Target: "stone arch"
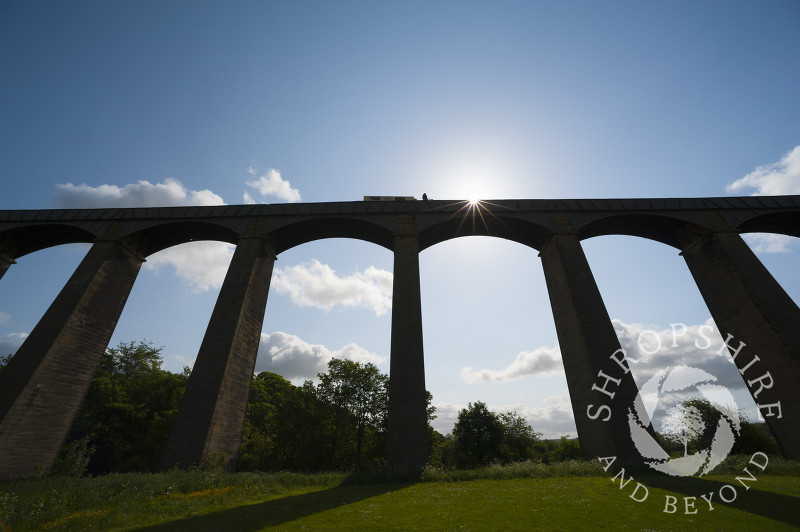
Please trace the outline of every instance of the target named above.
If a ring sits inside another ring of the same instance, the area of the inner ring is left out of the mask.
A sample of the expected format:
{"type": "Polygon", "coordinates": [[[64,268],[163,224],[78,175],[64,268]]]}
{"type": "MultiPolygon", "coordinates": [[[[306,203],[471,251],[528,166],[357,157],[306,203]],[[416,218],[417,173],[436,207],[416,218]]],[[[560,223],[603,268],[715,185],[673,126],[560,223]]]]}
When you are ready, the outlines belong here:
{"type": "Polygon", "coordinates": [[[274,262],[279,253],[308,242],[329,238],[350,238],[378,244],[392,250],[393,233],[379,225],[352,218],[320,217],[287,224],[261,235],[248,234],[238,240],[225,281],[222,286],[183,398],[162,455],[158,469],[166,470],[179,465],[204,464],[216,452],[225,452],[224,467],[229,470],[235,469],[244,423],[250,384],[255,366],[274,262]]]}
{"type": "Polygon", "coordinates": [[[634,214],[622,214],[603,217],[588,223],[578,229],[578,238],[582,240],[597,236],[614,235],[620,235],[635,236],[657,241],[671,246],[681,251],[708,232],[710,228],[672,216],[642,214],[636,213],[634,214]]]}
{"type": "Polygon", "coordinates": [[[132,249],[136,250],[141,256],[146,257],[164,249],[177,245],[195,241],[209,240],[226,242],[235,245],[240,235],[232,229],[214,223],[197,221],[187,222],[182,221],[157,224],[124,236],[120,240],[132,249]]]}
{"type": "Polygon", "coordinates": [[[753,377],[769,378],[773,375],[797,376],[797,356],[800,339],[796,326],[800,321],[800,311],[737,233],[764,232],[800,237],[800,222],[796,210],[755,215],[731,229],[713,228],[669,216],[630,214],[617,215],[592,222],[578,230],[581,241],[596,236],[622,235],[639,237],[664,243],[679,250],[738,370],[742,378],[743,388],[747,389],[782,451],[788,456],[797,456],[797,430],[791,421],[780,420],[781,403],[792,406],[800,404],[800,395],[793,385],[767,390],[767,394],[757,395],[758,389],[751,386],[753,377]],[[736,356],[747,345],[748,355],[736,356]]]}
{"type": "Polygon", "coordinates": [[[483,217],[477,216],[473,213],[451,218],[445,221],[437,223],[421,230],[419,238],[419,250],[422,251],[434,245],[451,239],[469,236],[487,236],[501,238],[519,243],[540,251],[552,234],[552,230],[539,223],[508,216],[498,216],[492,213],[483,213],[483,217]]]}
{"type": "Polygon", "coordinates": [[[583,453],[588,458],[613,454],[623,462],[636,462],[635,451],[626,437],[627,425],[624,409],[619,406],[631,403],[638,391],[632,377],[623,375],[617,382],[616,393],[619,399],[612,407],[615,411],[614,423],[606,424],[587,416],[587,409],[599,405],[602,395],[592,386],[608,355],[619,350],[620,346],[580,245],[578,234],[565,232],[559,233],[550,228],[550,217],[483,214],[483,218],[477,217],[472,225],[474,212],[463,221],[459,216],[420,230],[420,251],[440,242],[465,236],[491,236],[513,241],[538,250],[541,260],[565,371],[570,398],[583,453]]]}
{"type": "Polygon", "coordinates": [[[47,248],[64,244],[79,243],[90,243],[99,237],[86,229],[63,223],[47,224],[24,226],[0,232],[0,254],[13,259],[47,248]]]}
{"type": "Polygon", "coordinates": [[[276,255],[299,245],[316,240],[331,238],[351,238],[374,243],[390,250],[394,247],[392,230],[375,223],[352,218],[332,217],[319,217],[288,224],[270,231],[267,236],[276,255]]]}
{"type": "Polygon", "coordinates": [[[789,236],[800,237],[800,210],[785,211],[775,212],[757,215],[739,224],[736,229],[743,233],[772,233],[781,234],[789,236]]]}
{"type": "MultiPolygon", "coordinates": [[[[516,411],[526,416],[536,408],[546,407],[544,396],[563,393],[555,383],[566,385],[563,375],[543,377],[520,374],[507,382],[476,378],[487,370],[496,375],[520,362],[515,359],[523,352],[531,352],[541,347],[551,348],[557,345],[556,329],[552,316],[544,273],[536,250],[519,242],[499,237],[463,235],[437,243],[420,254],[421,287],[425,358],[426,384],[433,395],[436,403],[466,404],[477,399],[484,402],[497,412],[507,410],[501,406],[513,404],[516,411]],[[486,320],[500,318],[490,329],[486,327],[486,320]],[[465,366],[472,366],[473,373],[462,372],[465,366]],[[538,390],[534,397],[522,390],[538,390]],[[473,354],[466,358],[459,355],[472,350],[473,354]],[[544,382],[546,393],[539,385],[544,382]]],[[[442,435],[451,432],[457,409],[451,418],[445,413],[432,423],[442,435]]],[[[529,419],[536,431],[542,430],[537,421],[529,419]]]]}

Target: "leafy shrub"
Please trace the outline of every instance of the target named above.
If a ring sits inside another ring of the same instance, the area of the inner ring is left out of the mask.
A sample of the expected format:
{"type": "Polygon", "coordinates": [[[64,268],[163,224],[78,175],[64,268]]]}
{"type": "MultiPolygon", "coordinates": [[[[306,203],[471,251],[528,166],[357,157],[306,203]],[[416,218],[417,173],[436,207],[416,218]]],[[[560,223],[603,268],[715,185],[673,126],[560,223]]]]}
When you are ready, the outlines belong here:
{"type": "Polygon", "coordinates": [[[95,446],[89,444],[91,438],[87,435],[80,439],[67,442],[63,447],[51,470],[51,475],[58,476],[81,478],[87,474],[87,468],[90,461],[91,457],[95,451],[95,446]]]}

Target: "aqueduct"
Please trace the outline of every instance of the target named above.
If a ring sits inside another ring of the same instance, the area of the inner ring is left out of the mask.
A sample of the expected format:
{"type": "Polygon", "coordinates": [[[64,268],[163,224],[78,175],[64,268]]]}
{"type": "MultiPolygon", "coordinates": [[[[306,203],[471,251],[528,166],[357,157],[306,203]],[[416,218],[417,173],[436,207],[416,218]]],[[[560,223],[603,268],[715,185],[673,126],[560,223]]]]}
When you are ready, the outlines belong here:
{"type": "MultiPolygon", "coordinates": [[[[0,277],[23,255],[64,243],[92,243],[90,250],[0,376],[0,478],[23,476],[51,466],[71,426],[113,332],[141,266],[149,255],[171,246],[195,240],[219,240],[236,246],[159,467],[201,464],[213,453],[225,452],[227,469],[235,468],[274,261],[280,253],[302,243],[325,238],[356,238],[382,246],[394,252],[394,270],[387,461],[397,467],[418,467],[427,461],[426,404],[418,253],[442,241],[468,235],[488,235],[520,242],[540,253],[581,446],[585,457],[616,456],[635,461],[637,452],[631,443],[626,412],[638,392],[630,373],[620,374],[610,419],[588,417],[587,406],[600,403],[604,393],[594,383],[620,345],[580,243],[582,239],[603,235],[633,235],[655,240],[676,248],[682,255],[723,337],[728,333],[748,345],[775,378],[772,387],[760,389],[754,398],[785,455],[800,459],[800,310],[740,237],[743,232],[770,232],[800,237],[800,196],[681,199],[516,200],[485,201],[478,206],[462,201],[391,201],[194,207],[0,211],[0,277]]],[[[735,360],[742,374],[744,361],[735,360]]]]}

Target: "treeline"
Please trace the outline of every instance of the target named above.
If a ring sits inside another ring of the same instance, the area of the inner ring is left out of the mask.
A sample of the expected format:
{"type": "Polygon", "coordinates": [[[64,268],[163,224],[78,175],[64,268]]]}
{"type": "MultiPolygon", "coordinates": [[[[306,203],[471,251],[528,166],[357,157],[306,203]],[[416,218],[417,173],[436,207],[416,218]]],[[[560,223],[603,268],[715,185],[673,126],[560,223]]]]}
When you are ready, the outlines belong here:
{"type": "Polygon", "coordinates": [[[385,456],[388,397],[388,377],[372,364],[362,364],[347,360],[333,359],[329,362],[327,373],[319,374],[317,386],[308,380],[301,386],[295,386],[279,375],[265,371],[255,376],[251,388],[244,433],[238,463],[238,471],[256,470],[269,471],[279,470],[312,471],[344,469],[381,463],[385,456]]]}
{"type": "MultiPolygon", "coordinates": [[[[238,470],[283,470],[310,471],[351,469],[355,465],[381,461],[385,454],[386,412],[388,400],[388,378],[373,365],[333,359],[316,386],[309,381],[297,387],[276,373],[263,372],[254,376],[249,397],[246,419],[238,463],[238,470]]],[[[89,474],[96,475],[114,472],[155,471],[190,375],[188,366],[179,375],[162,369],[161,349],[145,342],[129,342],[107,350],[56,464],[54,472],[73,475],[85,468],[89,474]]]]}
{"type": "MultiPolygon", "coordinates": [[[[239,471],[317,471],[383,467],[386,451],[389,378],[374,365],[333,358],[326,373],[319,374],[317,385],[308,380],[298,387],[275,373],[263,372],[253,377],[238,463],[239,471]]],[[[187,366],[180,374],[162,370],[161,349],[145,342],[129,342],[107,350],[52,472],[72,476],[155,470],[191,373],[187,366]]],[[[429,457],[432,465],[447,468],[472,468],[490,464],[537,460],[547,463],[582,457],[577,439],[544,440],[517,412],[492,413],[482,401],[475,402],[460,411],[451,435],[443,436],[429,425],[436,414],[428,392],[429,457]]],[[[657,441],[674,457],[710,447],[721,413],[706,400],[687,400],[676,412],[674,427],[656,435],[657,441]]],[[[765,452],[779,455],[779,448],[763,423],[751,423],[742,417],[733,453],[765,452]]],[[[1,372],[10,357],[0,357],[1,372]]]]}
{"type": "Polygon", "coordinates": [[[485,403],[477,401],[459,412],[452,434],[447,437],[435,432],[430,458],[431,465],[449,468],[472,468],[497,463],[505,464],[530,460],[537,460],[547,463],[571,459],[578,459],[582,456],[577,439],[543,440],[540,433],[536,432],[520,415],[514,412],[495,413],[489,410],[485,403]]]}
{"type": "MultiPolygon", "coordinates": [[[[385,458],[388,397],[388,376],[381,373],[375,365],[337,359],[332,359],[327,372],[319,375],[317,385],[308,380],[301,386],[296,386],[277,374],[266,372],[255,375],[252,382],[238,464],[238,470],[288,470],[297,471],[348,470],[358,466],[381,465],[385,458]]],[[[52,472],[76,477],[85,473],[96,475],[118,472],[155,471],[191,372],[187,366],[181,374],[162,370],[161,349],[146,342],[129,342],[106,351],[52,472]]],[[[428,393],[428,418],[433,419],[433,407],[428,393]]],[[[0,357],[0,372],[9,361],[8,357],[0,357]]]]}
{"type": "MultiPolygon", "coordinates": [[[[238,470],[286,470],[306,472],[381,467],[385,461],[389,378],[374,365],[333,358],[315,384],[308,380],[298,387],[276,373],[264,372],[253,376],[238,463],[238,470]]],[[[77,476],[87,472],[94,475],[116,472],[155,471],[190,375],[188,366],[180,374],[162,370],[161,349],[146,342],[129,342],[107,350],[54,468],[54,473],[77,476]]],[[[436,466],[467,468],[493,463],[505,463],[533,459],[553,461],[580,457],[577,440],[546,441],[514,412],[493,413],[481,402],[472,403],[460,412],[452,434],[445,437],[429,426],[436,413],[428,392],[429,452],[431,463],[436,466]]],[[[0,358],[0,370],[8,361],[0,358]]]]}

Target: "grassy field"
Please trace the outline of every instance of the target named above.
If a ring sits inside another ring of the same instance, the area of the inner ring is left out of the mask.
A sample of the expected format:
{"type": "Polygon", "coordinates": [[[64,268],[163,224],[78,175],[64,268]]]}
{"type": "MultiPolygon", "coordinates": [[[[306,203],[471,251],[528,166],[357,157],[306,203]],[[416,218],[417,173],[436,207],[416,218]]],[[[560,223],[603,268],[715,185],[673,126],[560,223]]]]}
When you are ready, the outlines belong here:
{"type": "Polygon", "coordinates": [[[318,475],[182,472],[115,475],[89,479],[51,478],[0,483],[0,529],[23,530],[262,530],[335,529],[358,530],[390,529],[401,530],[595,530],[599,529],[666,530],[793,530],[800,527],[800,470],[794,465],[760,475],[745,488],[734,478],[741,475],[740,463],[734,463],[725,474],[697,479],[674,479],[639,474],[622,488],[595,463],[574,462],[549,466],[531,463],[462,472],[426,471],[421,482],[399,482],[376,475],[347,476],[339,473],[318,475]],[[736,498],[730,505],[719,501],[720,496],[730,499],[734,493],[725,485],[736,486],[736,498]],[[647,498],[638,503],[630,497],[643,500],[644,488],[635,489],[638,481],[647,488],[647,498]],[[709,493],[713,510],[699,495],[709,493]]]}

